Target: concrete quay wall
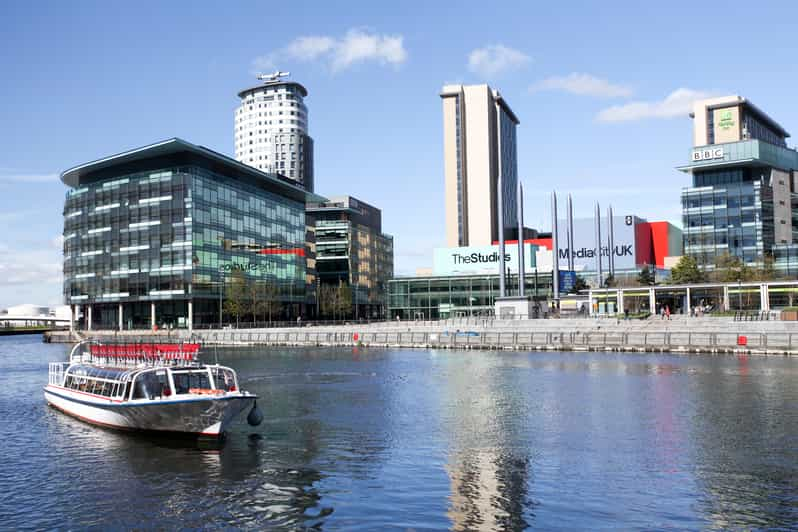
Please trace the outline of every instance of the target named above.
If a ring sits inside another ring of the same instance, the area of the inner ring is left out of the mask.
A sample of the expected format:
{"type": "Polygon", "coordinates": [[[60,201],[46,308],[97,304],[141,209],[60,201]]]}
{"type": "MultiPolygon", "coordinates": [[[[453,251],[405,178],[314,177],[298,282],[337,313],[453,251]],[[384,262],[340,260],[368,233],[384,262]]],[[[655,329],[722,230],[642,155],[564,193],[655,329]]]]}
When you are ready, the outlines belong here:
{"type": "MultiPolygon", "coordinates": [[[[461,349],[575,350],[653,352],[798,354],[798,326],[784,322],[721,322],[710,328],[708,324],[650,322],[646,325],[602,320],[582,320],[537,320],[537,324],[529,327],[529,322],[512,322],[508,324],[451,324],[447,322],[362,324],[316,327],[249,329],[197,330],[190,334],[186,331],[150,333],[139,331],[92,331],[91,337],[103,341],[157,341],[194,338],[206,345],[235,346],[353,346],[461,349]],[[740,336],[744,337],[744,345],[740,345],[740,336]]],[[[66,333],[51,333],[49,341],[74,342],[66,333]]]]}

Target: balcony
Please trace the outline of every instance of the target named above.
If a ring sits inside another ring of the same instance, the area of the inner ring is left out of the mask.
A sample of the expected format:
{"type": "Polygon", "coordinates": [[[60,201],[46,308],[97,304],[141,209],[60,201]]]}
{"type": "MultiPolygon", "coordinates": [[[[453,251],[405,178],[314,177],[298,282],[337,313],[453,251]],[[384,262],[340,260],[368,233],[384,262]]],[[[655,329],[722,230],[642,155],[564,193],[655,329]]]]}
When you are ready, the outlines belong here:
{"type": "Polygon", "coordinates": [[[783,169],[798,169],[798,154],[796,150],[779,146],[755,139],[743,141],[695,147],[691,149],[688,156],[689,164],[676,167],[677,170],[688,173],[698,169],[719,168],[726,166],[753,165],[765,165],[783,169]]]}

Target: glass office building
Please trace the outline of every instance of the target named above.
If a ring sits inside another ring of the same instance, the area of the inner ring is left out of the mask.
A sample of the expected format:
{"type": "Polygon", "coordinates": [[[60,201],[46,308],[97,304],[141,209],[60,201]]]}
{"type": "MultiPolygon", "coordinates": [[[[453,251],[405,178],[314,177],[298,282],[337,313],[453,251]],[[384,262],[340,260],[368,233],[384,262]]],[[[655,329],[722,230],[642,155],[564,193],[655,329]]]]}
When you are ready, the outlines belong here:
{"type": "Polygon", "coordinates": [[[689,164],[677,168],[692,175],[692,186],[682,189],[682,200],[685,253],[696,258],[697,262],[707,270],[712,270],[720,256],[727,254],[738,257],[749,266],[760,267],[769,259],[773,259],[778,273],[787,274],[790,270],[789,249],[798,244],[798,189],[796,185],[796,170],[798,166],[798,152],[786,146],[787,132],[755,106],[739,96],[699,101],[694,104],[694,142],[689,164]]]}
{"type": "MultiPolygon", "coordinates": [[[[495,300],[499,295],[499,275],[488,275],[437,276],[398,278],[388,281],[388,310],[390,319],[411,320],[424,320],[471,316],[493,316],[495,300]]],[[[525,293],[543,308],[552,296],[552,272],[540,273],[527,273],[525,279],[525,293]]],[[[507,280],[507,290],[510,295],[518,292],[518,275],[511,275],[507,280]]]]}
{"type": "Polygon", "coordinates": [[[60,176],[68,187],[64,209],[64,302],[83,311],[83,327],[99,329],[130,329],[163,326],[186,327],[216,325],[231,318],[224,315],[224,303],[245,285],[250,298],[269,289],[280,309],[281,317],[289,319],[303,313],[311,287],[307,279],[305,201],[320,199],[290,181],[259,171],[215,152],[176,138],[74,167],[60,176]]]}
{"type": "Polygon", "coordinates": [[[315,235],[315,262],[319,283],[330,285],[346,284],[352,289],[352,317],[357,318],[381,318],[386,316],[387,281],[393,276],[394,255],[393,250],[393,237],[382,232],[380,209],[350,196],[332,197],[324,202],[308,204],[306,211],[310,223],[314,223],[315,235]]]}

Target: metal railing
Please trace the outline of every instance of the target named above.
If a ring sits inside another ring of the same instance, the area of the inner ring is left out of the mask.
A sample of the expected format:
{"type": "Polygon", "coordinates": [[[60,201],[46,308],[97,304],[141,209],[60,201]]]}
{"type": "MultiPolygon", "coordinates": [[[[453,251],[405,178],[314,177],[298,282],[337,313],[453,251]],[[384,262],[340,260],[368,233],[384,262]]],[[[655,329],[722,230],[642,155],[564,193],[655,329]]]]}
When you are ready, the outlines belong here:
{"type": "MultiPolygon", "coordinates": [[[[317,326],[364,325],[386,323],[386,319],[369,319],[362,318],[358,319],[324,320],[285,320],[257,321],[223,322],[222,329],[257,329],[280,328],[312,327],[317,326]]],[[[210,323],[208,324],[195,324],[192,328],[198,330],[219,329],[219,323],[210,323]]]]}
{"type": "Polygon", "coordinates": [[[213,332],[197,332],[196,336],[207,345],[349,345],[427,347],[503,348],[590,349],[639,349],[663,351],[691,349],[702,350],[714,350],[749,349],[791,351],[798,348],[798,333],[760,333],[741,335],[730,332],[664,331],[652,332],[592,331],[533,331],[451,332],[388,331],[364,332],[353,329],[345,332],[307,331],[260,332],[229,331],[213,332]]]}
{"type": "Polygon", "coordinates": [[[49,370],[48,381],[50,385],[62,386],[63,381],[64,373],[66,369],[70,364],[66,362],[49,362],[49,370]]]}
{"type": "Polygon", "coordinates": [[[780,313],[776,311],[737,311],[734,315],[734,321],[769,321],[771,320],[775,321],[779,320],[780,313]]]}

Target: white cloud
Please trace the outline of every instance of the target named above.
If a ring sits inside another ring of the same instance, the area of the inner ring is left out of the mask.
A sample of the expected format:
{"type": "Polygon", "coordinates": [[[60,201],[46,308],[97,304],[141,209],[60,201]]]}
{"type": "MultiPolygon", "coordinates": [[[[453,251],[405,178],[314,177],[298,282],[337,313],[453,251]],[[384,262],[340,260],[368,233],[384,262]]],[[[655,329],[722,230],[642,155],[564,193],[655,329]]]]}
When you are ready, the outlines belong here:
{"type": "Polygon", "coordinates": [[[550,77],[534,84],[530,87],[530,91],[534,92],[543,91],[562,91],[574,94],[609,98],[616,97],[627,97],[633,95],[633,88],[626,86],[612,83],[605,79],[599,78],[587,73],[578,73],[574,72],[566,76],[560,76],[550,77]]]}
{"type": "Polygon", "coordinates": [[[333,70],[341,70],[359,62],[375,60],[383,64],[392,64],[397,65],[403,63],[407,57],[403,44],[403,36],[373,35],[356,30],[350,30],[345,37],[336,47],[332,64],[333,70]]]}
{"type": "Polygon", "coordinates": [[[310,61],[318,59],[322,55],[332,50],[335,45],[335,40],[329,37],[321,36],[307,36],[297,38],[287,46],[286,51],[289,56],[304,61],[310,61]]]}
{"type": "Polygon", "coordinates": [[[62,283],[62,266],[60,256],[60,252],[48,247],[38,250],[14,250],[5,246],[0,249],[0,286],[16,286],[18,291],[25,285],[29,285],[29,289],[44,284],[62,283]]]}
{"type": "Polygon", "coordinates": [[[668,95],[662,100],[650,102],[636,101],[610,107],[599,112],[596,119],[601,122],[618,122],[639,120],[649,118],[669,118],[679,116],[687,116],[692,109],[692,103],[696,100],[712,97],[716,93],[683,88],[679,88],[668,95]]]}
{"type": "Polygon", "coordinates": [[[522,52],[508,47],[501,44],[495,44],[476,49],[471,52],[468,57],[468,70],[485,78],[489,78],[511,70],[515,70],[524,66],[530,62],[531,58],[522,52]]]}
{"type": "Polygon", "coordinates": [[[46,183],[50,182],[55,183],[59,183],[59,176],[56,174],[7,174],[5,175],[0,175],[0,183],[46,183]]]}
{"type": "Polygon", "coordinates": [[[253,62],[253,69],[260,72],[277,68],[287,68],[284,63],[322,61],[334,72],[339,72],[360,63],[373,62],[383,65],[401,66],[407,59],[407,53],[404,47],[402,35],[377,34],[365,29],[350,29],[345,35],[339,38],[328,36],[300,36],[283,48],[257,58],[253,62]]]}

